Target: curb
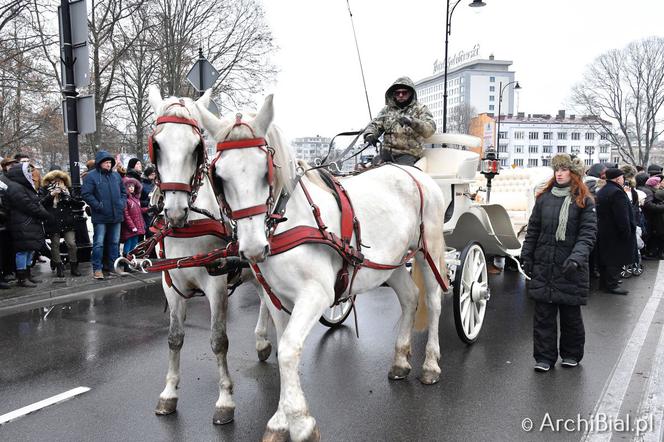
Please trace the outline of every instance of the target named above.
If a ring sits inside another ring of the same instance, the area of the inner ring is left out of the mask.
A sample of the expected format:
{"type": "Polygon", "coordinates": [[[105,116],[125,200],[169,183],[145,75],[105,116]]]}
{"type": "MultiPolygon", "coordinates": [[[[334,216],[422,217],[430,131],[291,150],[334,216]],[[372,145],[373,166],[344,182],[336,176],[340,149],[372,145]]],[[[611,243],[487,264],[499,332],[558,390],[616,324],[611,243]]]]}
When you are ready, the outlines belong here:
{"type": "Polygon", "coordinates": [[[154,276],[139,280],[135,279],[125,282],[87,289],[79,291],[66,293],[70,288],[65,287],[48,291],[39,295],[25,296],[17,296],[0,302],[0,317],[5,316],[19,312],[44,307],[49,307],[70,302],[92,295],[103,295],[114,292],[148,286],[161,282],[161,273],[154,276]]]}

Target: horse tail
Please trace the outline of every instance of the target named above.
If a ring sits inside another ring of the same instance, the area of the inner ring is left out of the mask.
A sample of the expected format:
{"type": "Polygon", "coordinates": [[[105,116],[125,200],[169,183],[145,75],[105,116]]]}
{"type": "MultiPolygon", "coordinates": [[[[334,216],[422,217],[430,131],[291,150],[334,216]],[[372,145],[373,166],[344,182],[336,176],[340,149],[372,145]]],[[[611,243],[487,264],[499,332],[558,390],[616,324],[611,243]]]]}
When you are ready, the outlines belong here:
{"type": "Polygon", "coordinates": [[[426,287],[424,281],[424,276],[416,258],[412,262],[412,278],[418,290],[418,300],[414,324],[414,329],[417,331],[423,331],[427,328],[428,318],[428,309],[426,301],[426,287]]]}

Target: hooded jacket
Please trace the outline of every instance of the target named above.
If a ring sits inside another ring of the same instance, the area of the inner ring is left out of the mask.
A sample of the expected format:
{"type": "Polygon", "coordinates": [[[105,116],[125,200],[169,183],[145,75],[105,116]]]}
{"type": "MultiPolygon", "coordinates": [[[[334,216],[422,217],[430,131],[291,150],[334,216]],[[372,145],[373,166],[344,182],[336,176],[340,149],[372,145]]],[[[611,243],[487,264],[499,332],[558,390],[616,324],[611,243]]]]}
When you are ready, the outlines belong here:
{"type": "Polygon", "coordinates": [[[28,170],[29,164],[23,163],[8,170],[6,177],[10,180],[6,193],[10,210],[10,216],[7,226],[10,232],[15,252],[40,250],[45,238],[42,222],[50,219],[49,212],[41,205],[32,180],[32,175],[28,170]]]}
{"type": "MultiPolygon", "coordinates": [[[[123,242],[132,237],[145,234],[145,223],[142,215],[144,210],[141,208],[140,198],[142,187],[141,183],[136,179],[129,177],[125,177],[123,180],[123,184],[127,193],[127,202],[124,211],[124,217],[121,228],[120,242],[123,242]],[[129,190],[130,185],[134,185],[134,191],[130,195],[129,190]]],[[[148,211],[145,207],[144,211],[148,211]]]]}
{"type": "Polygon", "coordinates": [[[119,223],[123,221],[124,209],[126,203],[127,197],[125,188],[122,183],[122,179],[120,175],[112,169],[115,164],[114,158],[106,151],[101,150],[97,153],[95,159],[95,169],[91,171],[84,177],[81,195],[85,202],[90,206],[92,213],[92,220],[93,224],[102,223],[119,223]],[[110,171],[103,170],[100,165],[104,160],[111,160],[112,166],[110,171]]]}
{"type": "Polygon", "coordinates": [[[393,155],[409,154],[420,158],[423,153],[422,141],[433,135],[436,129],[436,125],[432,115],[426,106],[418,102],[415,86],[411,79],[407,77],[400,77],[385,91],[385,106],[369,125],[363,135],[372,134],[376,136],[383,135],[383,148],[391,151],[393,155]],[[410,89],[412,94],[410,103],[403,107],[398,106],[393,96],[394,90],[400,88],[410,89]],[[412,126],[406,126],[399,123],[399,118],[408,115],[412,120],[412,126]]]}
{"type": "Polygon", "coordinates": [[[48,235],[57,233],[62,234],[65,232],[75,230],[75,216],[74,211],[82,209],[84,205],[84,201],[71,197],[71,179],[68,174],[60,170],[53,170],[43,177],[39,193],[42,205],[52,215],[52,219],[45,223],[45,230],[48,235]],[[51,195],[52,188],[56,180],[62,180],[65,187],[59,195],[55,196],[51,195]]]}

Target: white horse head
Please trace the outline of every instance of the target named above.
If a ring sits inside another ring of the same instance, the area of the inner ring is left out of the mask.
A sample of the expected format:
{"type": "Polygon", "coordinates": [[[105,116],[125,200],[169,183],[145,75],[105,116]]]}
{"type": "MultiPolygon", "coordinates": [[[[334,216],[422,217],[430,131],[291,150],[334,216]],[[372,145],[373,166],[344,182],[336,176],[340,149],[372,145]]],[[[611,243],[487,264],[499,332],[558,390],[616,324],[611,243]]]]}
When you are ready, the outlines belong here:
{"type": "MultiPolygon", "coordinates": [[[[267,204],[269,210],[271,204],[278,196],[282,188],[289,185],[295,173],[295,169],[291,154],[278,129],[271,125],[273,118],[273,95],[268,95],[260,111],[255,116],[249,115],[246,121],[239,113],[235,121],[227,120],[220,120],[207,110],[205,101],[201,99],[197,103],[204,127],[208,130],[218,142],[258,139],[265,139],[269,147],[261,146],[220,151],[217,155],[213,172],[223,188],[223,195],[228,208],[234,213],[267,204]],[[275,164],[272,183],[269,182],[270,159],[268,153],[274,151],[273,163],[275,164]]],[[[240,255],[251,262],[261,262],[270,254],[265,223],[267,213],[263,211],[250,216],[235,217],[236,221],[240,255]]]]}
{"type": "MultiPolygon", "coordinates": [[[[187,192],[186,187],[191,184],[196,173],[200,160],[200,155],[204,155],[205,146],[199,146],[202,142],[199,130],[192,125],[185,123],[158,123],[152,136],[152,143],[151,160],[156,166],[160,183],[168,183],[172,186],[162,186],[162,191],[164,198],[164,214],[166,221],[175,227],[181,227],[186,223],[189,211],[191,189],[187,192]],[[196,149],[203,149],[202,152],[196,149]]],[[[200,114],[194,101],[188,98],[169,97],[163,100],[158,89],[155,85],[149,87],[148,101],[157,119],[161,117],[174,117],[183,121],[189,120],[197,126],[200,119],[200,114]]],[[[209,100],[209,96],[198,99],[205,101],[209,100]]]]}

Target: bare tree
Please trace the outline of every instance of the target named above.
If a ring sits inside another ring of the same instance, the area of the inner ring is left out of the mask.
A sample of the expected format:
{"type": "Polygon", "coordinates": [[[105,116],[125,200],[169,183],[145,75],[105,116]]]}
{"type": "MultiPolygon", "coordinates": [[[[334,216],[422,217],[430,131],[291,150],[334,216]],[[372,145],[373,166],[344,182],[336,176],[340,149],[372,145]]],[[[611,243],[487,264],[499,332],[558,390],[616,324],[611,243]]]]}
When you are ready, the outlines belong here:
{"type": "Polygon", "coordinates": [[[449,131],[455,133],[469,133],[470,125],[471,121],[477,114],[476,108],[467,103],[463,103],[456,107],[455,113],[451,117],[449,123],[449,131]]]}
{"type": "Polygon", "coordinates": [[[605,136],[610,143],[616,147],[622,160],[631,164],[645,166],[649,163],[651,149],[661,133],[661,112],[664,101],[664,38],[652,37],[631,43],[623,50],[612,50],[598,57],[588,68],[581,83],[573,87],[572,100],[585,113],[594,117],[594,128],[601,136],[605,136]]]}

